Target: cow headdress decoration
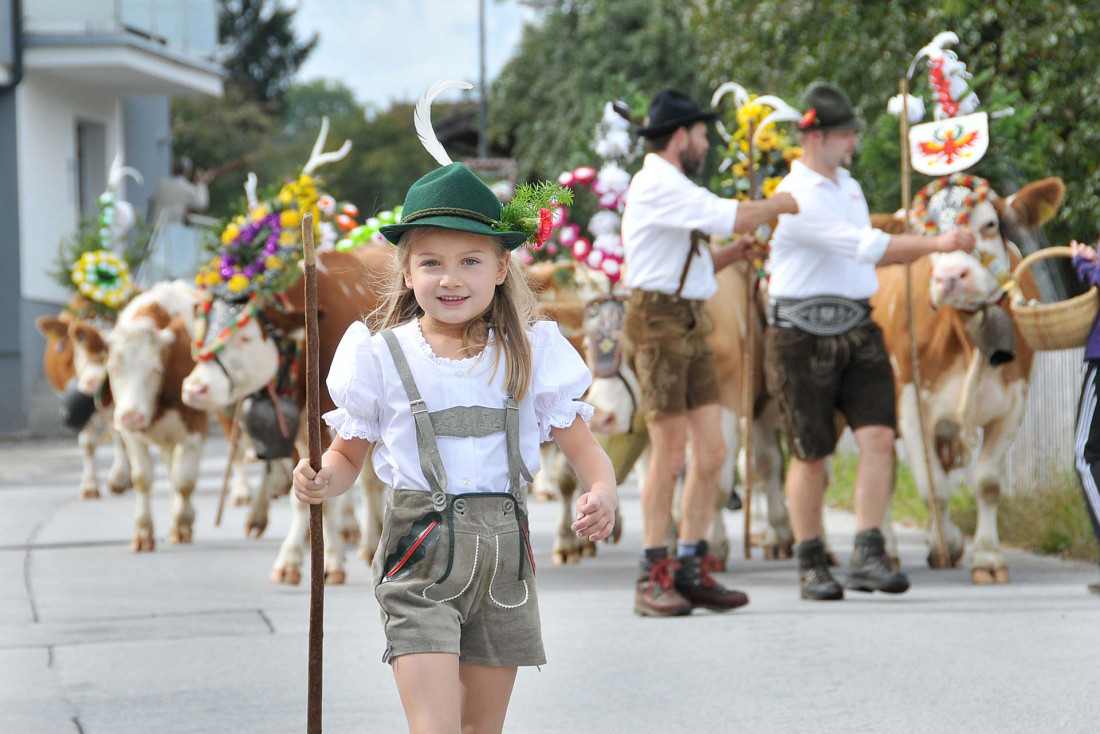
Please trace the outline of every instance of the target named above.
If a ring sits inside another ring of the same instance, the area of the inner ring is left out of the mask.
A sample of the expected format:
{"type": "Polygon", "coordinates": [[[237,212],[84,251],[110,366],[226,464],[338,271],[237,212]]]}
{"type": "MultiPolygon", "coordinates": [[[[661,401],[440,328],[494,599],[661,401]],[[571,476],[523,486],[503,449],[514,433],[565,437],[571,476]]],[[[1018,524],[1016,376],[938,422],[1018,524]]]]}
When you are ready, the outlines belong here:
{"type": "Polygon", "coordinates": [[[75,300],[69,305],[79,304],[77,315],[86,320],[100,323],[102,329],[114,321],[118,311],[127,304],[136,292],[131,273],[138,262],[143,246],[127,247],[127,237],[138,221],[131,203],[121,198],[120,189],[127,176],[140,183],[144,180],[137,170],[123,165],[120,153],[112,163],[107,188],[98,198],[98,214],[95,219],[85,223],[76,237],[62,242],[59,255],[67,270],[60,274],[62,284],[75,289],[81,298],[75,300]]]}
{"type": "MultiPolygon", "coordinates": [[[[313,174],[321,165],[342,160],[352,148],[348,139],[337,151],[323,153],[329,124],[326,116],[308,161],[299,176],[284,185],[272,199],[260,201],[256,192],[256,177],[251,173],[245,186],[248,204],[248,212],[236,217],[222,230],[220,251],[197,273],[196,282],[208,295],[199,308],[193,352],[197,360],[212,360],[233,334],[255,316],[262,302],[282,294],[301,274],[298,264],[303,255],[300,230],[302,215],[312,212],[316,239],[325,240],[324,223],[341,216],[352,218],[347,207],[338,207],[334,198],[319,191],[313,174]],[[217,336],[207,343],[209,332],[217,336]]],[[[352,227],[345,222],[340,227],[352,227]]]]}
{"type": "MultiPolygon", "coordinates": [[[[967,80],[972,76],[955,52],[947,47],[957,44],[959,39],[955,33],[948,31],[937,34],[934,39],[917,53],[907,73],[911,78],[920,59],[928,59],[930,83],[935,95],[933,122],[912,125],[909,132],[910,156],[914,170],[929,176],[941,176],[962,171],[978,163],[988,149],[989,139],[989,119],[986,113],[977,111],[979,99],[969,88],[967,80]]],[[[912,123],[919,123],[926,113],[923,101],[911,95],[904,102],[898,94],[888,103],[888,111],[899,116],[904,110],[912,123]]]]}

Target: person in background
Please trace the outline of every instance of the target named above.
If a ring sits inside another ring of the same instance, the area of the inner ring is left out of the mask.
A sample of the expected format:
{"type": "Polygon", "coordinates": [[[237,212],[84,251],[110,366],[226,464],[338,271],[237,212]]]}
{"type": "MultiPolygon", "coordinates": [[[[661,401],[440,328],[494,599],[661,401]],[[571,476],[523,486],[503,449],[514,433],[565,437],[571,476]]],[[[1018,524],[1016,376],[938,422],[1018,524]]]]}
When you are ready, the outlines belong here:
{"type": "MultiPolygon", "coordinates": [[[[1096,538],[1100,541],[1100,441],[1100,411],[1096,411],[1100,384],[1100,318],[1088,338],[1084,353],[1085,369],[1078,406],[1075,428],[1075,441],[1074,464],[1096,538]]],[[[1096,249],[1074,240],[1070,245],[1073,251],[1073,264],[1081,280],[1089,287],[1100,286],[1100,267],[1096,249]]],[[[1087,587],[1091,593],[1100,594],[1100,582],[1094,582],[1087,587]]]]}

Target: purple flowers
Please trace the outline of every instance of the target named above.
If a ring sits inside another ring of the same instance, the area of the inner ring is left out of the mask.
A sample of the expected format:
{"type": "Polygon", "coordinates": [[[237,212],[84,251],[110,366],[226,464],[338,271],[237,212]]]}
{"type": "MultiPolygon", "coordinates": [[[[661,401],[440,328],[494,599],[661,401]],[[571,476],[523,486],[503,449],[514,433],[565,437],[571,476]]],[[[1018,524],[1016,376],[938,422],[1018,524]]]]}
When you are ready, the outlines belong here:
{"type": "Polygon", "coordinates": [[[279,213],[272,213],[244,226],[237,238],[230,242],[226,252],[222,255],[219,265],[219,273],[224,280],[228,280],[238,271],[245,277],[251,280],[266,270],[266,259],[278,253],[279,239],[282,231],[279,213]],[[242,262],[247,263],[243,268],[239,267],[242,262]]]}

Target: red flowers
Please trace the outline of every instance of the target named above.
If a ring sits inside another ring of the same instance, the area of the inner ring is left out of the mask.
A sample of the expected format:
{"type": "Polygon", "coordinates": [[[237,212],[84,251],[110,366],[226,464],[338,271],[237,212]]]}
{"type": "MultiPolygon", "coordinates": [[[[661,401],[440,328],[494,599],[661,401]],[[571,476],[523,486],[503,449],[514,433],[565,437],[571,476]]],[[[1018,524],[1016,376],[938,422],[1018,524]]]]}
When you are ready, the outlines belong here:
{"type": "Polygon", "coordinates": [[[811,107],[805,111],[798,125],[799,129],[806,129],[813,125],[817,119],[817,113],[816,108],[811,107]]]}
{"type": "Polygon", "coordinates": [[[535,236],[535,241],[536,247],[542,247],[551,234],[553,227],[553,219],[551,210],[544,208],[539,208],[539,223],[537,232],[535,236]]]}

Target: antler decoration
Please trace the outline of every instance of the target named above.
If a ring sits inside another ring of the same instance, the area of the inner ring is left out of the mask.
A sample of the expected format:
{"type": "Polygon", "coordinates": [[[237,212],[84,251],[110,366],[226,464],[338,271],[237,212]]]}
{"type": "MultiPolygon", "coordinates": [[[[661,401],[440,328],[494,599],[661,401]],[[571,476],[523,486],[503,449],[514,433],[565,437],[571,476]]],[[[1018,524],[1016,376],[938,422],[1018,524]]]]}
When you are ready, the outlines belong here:
{"type": "Polygon", "coordinates": [[[457,89],[468,90],[473,88],[472,83],[450,80],[446,80],[438,83],[429,88],[419,99],[414,110],[414,125],[419,139],[426,150],[443,167],[453,162],[438,139],[432,125],[430,112],[432,103],[437,96],[448,89],[457,89]]]}
{"type": "Polygon", "coordinates": [[[112,191],[116,191],[123,182],[124,177],[129,176],[139,185],[143,183],[143,177],[141,173],[132,167],[122,165],[123,157],[121,151],[116,154],[112,163],[108,177],[108,190],[112,191]]]}
{"type": "MultiPolygon", "coordinates": [[[[719,86],[713,94],[710,103],[712,108],[717,108],[720,101],[727,93],[733,93],[736,107],[739,109],[744,106],[750,101],[748,91],[742,86],[734,82],[726,82],[719,86]]],[[[727,131],[720,119],[716,120],[716,129],[725,142],[729,143],[732,138],[732,134],[727,131]]]]}
{"type": "Polygon", "coordinates": [[[310,175],[318,168],[323,165],[341,160],[350,152],[353,143],[347,139],[338,150],[327,153],[322,152],[326,143],[329,126],[328,116],[323,116],[320,133],[314,145],[309,159],[302,170],[303,174],[310,175]]]}
{"type": "Polygon", "coordinates": [[[253,211],[259,207],[259,201],[257,196],[258,182],[258,178],[254,172],[249,172],[244,187],[246,195],[248,211],[253,211]]]}
{"type": "Polygon", "coordinates": [[[758,143],[762,132],[772,125],[781,122],[798,122],[802,119],[803,114],[780,98],[774,95],[765,95],[755,99],[755,103],[766,105],[772,108],[773,112],[766,116],[760,123],[755,131],[753,138],[754,144],[758,143]]]}

